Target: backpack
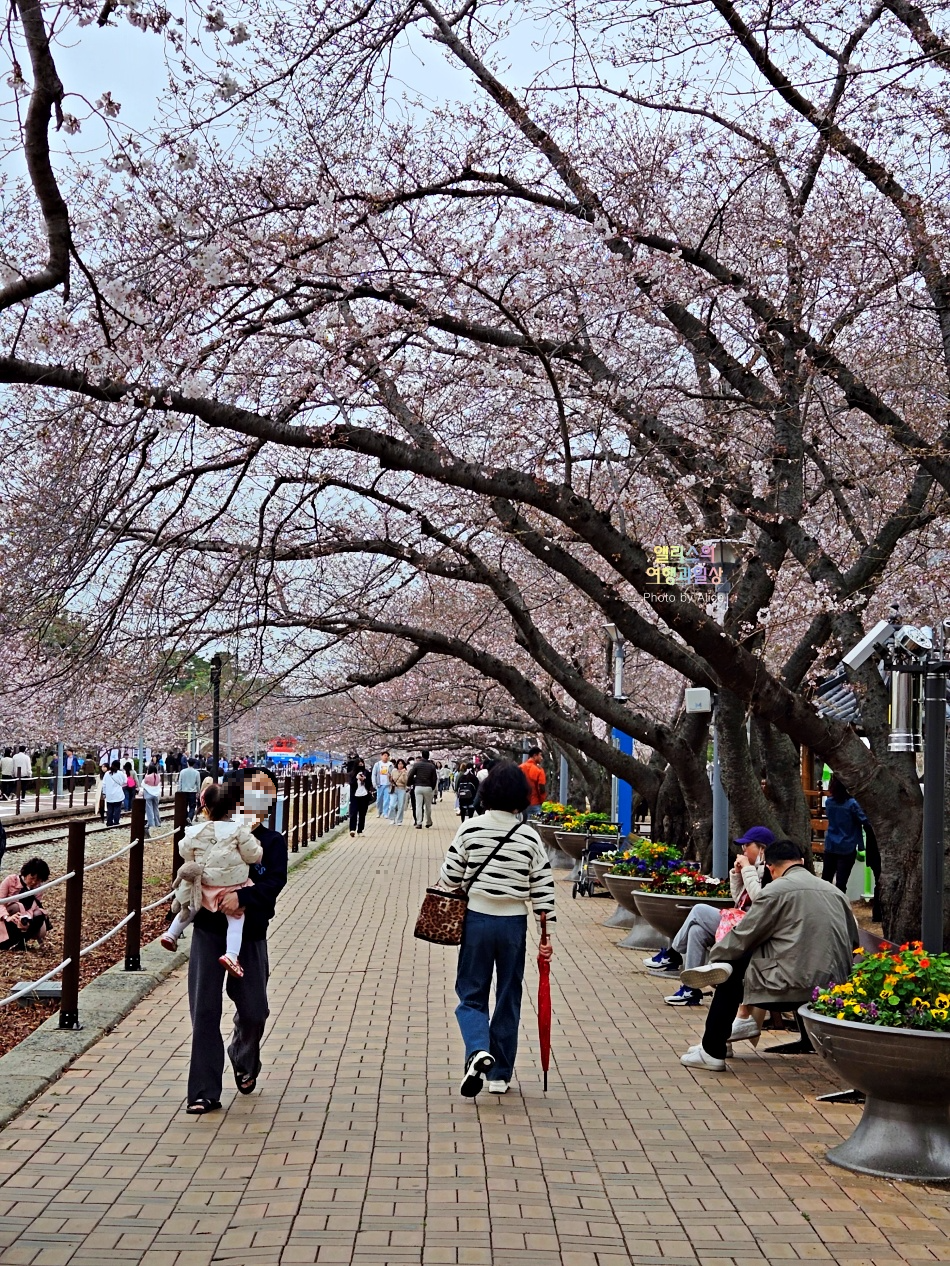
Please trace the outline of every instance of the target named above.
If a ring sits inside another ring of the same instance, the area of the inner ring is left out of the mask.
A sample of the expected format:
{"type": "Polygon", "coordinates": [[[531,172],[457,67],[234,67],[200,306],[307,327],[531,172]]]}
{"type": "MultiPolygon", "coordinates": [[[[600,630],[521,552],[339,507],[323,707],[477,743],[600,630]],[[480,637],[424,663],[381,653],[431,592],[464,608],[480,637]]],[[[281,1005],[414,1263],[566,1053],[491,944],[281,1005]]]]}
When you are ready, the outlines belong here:
{"type": "Polygon", "coordinates": [[[474,801],[477,791],[477,782],[474,782],[466,780],[460,781],[457,787],[457,796],[460,806],[468,806],[474,801]]]}

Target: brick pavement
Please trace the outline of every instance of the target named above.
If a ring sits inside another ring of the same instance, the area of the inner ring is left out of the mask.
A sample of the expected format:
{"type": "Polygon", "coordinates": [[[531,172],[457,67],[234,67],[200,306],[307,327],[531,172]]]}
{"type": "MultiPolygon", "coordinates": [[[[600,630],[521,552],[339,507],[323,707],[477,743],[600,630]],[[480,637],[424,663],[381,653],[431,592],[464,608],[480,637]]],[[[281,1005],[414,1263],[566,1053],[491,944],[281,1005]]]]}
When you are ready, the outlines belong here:
{"type": "Polygon", "coordinates": [[[640,969],[640,955],[616,948],[618,932],[600,927],[608,902],[570,899],[570,887],[559,883],[559,922],[554,965],[555,1059],[549,1095],[542,1095],[533,1022],[534,969],[530,967],[518,1085],[503,1100],[484,1094],[473,1104],[458,1097],[460,1050],[452,1009],[452,951],[419,943],[410,935],[419,900],[458,821],[443,807],[431,832],[371,823],[364,839],[341,841],[293,875],[272,933],[272,1017],[259,1093],[244,1099],[226,1090],[225,1111],[197,1121],[182,1114],[189,1034],[184,974],[171,977],[0,1135],[0,1263],[39,1266],[270,1264],[574,1266],[757,1266],[765,1262],[922,1263],[950,1259],[950,1192],[859,1178],[823,1162],[824,1147],[849,1131],[859,1109],[814,1104],[827,1081],[819,1060],[741,1053],[724,1077],[684,1069],[677,1060],[703,1014],[662,1006],[663,985],[640,969]]]}

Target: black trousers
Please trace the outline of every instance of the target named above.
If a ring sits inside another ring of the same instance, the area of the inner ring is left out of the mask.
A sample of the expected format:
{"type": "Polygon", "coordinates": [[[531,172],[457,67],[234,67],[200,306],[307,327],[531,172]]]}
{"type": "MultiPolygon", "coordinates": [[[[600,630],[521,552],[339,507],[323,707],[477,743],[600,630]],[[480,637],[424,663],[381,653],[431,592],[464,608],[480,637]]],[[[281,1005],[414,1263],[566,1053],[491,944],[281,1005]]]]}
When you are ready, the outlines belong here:
{"type": "Polygon", "coordinates": [[[854,866],[857,855],[856,851],[847,854],[825,853],[822,868],[822,879],[834,883],[842,892],[846,891],[851,872],[854,866]]]}
{"type": "Polygon", "coordinates": [[[360,833],[364,832],[368,807],[371,799],[368,795],[363,797],[351,796],[349,807],[349,829],[360,833]]]}
{"type": "Polygon", "coordinates": [[[751,952],[732,962],[732,973],[729,979],[716,987],[708,1010],[702,1042],[703,1049],[713,1058],[724,1059],[733,1023],[743,1000],[744,976],[751,958],[751,952]]]}
{"type": "Polygon", "coordinates": [[[193,1033],[188,1088],[188,1103],[204,1098],[215,1102],[221,1099],[225,1052],[221,1031],[223,1002],[222,985],[235,1005],[234,1027],[227,1054],[236,1072],[256,1077],[261,1069],[260,1048],[268,1014],[267,987],[269,966],[266,941],[244,941],[241,952],[242,979],[230,977],[218,960],[226,952],[225,936],[195,926],[189,963],[188,987],[193,1033]]]}

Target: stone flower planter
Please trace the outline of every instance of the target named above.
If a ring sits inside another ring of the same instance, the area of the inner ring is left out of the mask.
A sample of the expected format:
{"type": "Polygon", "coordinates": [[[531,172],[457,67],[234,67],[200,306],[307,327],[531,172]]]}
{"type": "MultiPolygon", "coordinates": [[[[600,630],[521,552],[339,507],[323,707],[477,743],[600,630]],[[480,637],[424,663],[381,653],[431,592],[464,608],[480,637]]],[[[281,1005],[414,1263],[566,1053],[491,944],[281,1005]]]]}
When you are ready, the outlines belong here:
{"type": "Polygon", "coordinates": [[[595,881],[601,888],[605,887],[604,881],[604,877],[611,867],[611,863],[599,861],[590,861],[589,869],[595,881]]]}
{"type": "Polygon", "coordinates": [[[618,910],[606,922],[607,926],[628,927],[629,933],[618,945],[623,948],[656,950],[668,947],[668,939],[660,934],[639,914],[635,901],[635,893],[649,881],[639,878],[608,873],[604,877],[605,886],[618,903],[618,910]],[[627,917],[622,922],[617,916],[623,911],[627,917]]]}
{"type": "Polygon", "coordinates": [[[539,823],[535,820],[531,820],[530,824],[537,832],[546,848],[552,869],[571,869],[575,861],[559,847],[556,836],[559,829],[556,825],[539,823]]]}
{"type": "Polygon", "coordinates": [[[642,891],[635,893],[635,903],[638,913],[653,927],[664,936],[672,939],[681,928],[693,906],[700,904],[710,905],[718,909],[730,908],[734,903],[731,896],[723,898],[682,896],[678,894],[663,894],[642,891]]]}
{"type": "Polygon", "coordinates": [[[845,1082],[866,1094],[863,1116],[849,1139],[829,1150],[826,1156],[832,1163],[861,1173],[893,1179],[926,1182],[950,1182],[950,1035],[856,1023],[824,1016],[805,1006],[799,1012],[812,1042],[845,1082]]]}

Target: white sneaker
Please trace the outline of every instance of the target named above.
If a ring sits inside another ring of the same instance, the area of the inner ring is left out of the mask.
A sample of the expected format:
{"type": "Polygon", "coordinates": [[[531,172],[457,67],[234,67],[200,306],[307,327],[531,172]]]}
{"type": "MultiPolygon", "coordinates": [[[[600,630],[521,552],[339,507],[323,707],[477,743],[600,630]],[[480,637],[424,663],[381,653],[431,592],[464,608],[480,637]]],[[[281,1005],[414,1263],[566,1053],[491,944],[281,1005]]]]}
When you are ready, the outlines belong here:
{"type": "Polygon", "coordinates": [[[718,986],[730,978],[733,970],[731,963],[725,962],[704,965],[696,968],[683,970],[679,975],[682,982],[692,988],[699,989],[718,986]]]}
{"type": "Polygon", "coordinates": [[[756,1022],[751,1016],[747,1018],[737,1018],[733,1024],[729,1041],[747,1040],[757,1038],[760,1032],[759,1028],[756,1022]]]}
{"type": "Polygon", "coordinates": [[[501,1094],[507,1093],[509,1087],[509,1082],[502,1080],[490,1080],[486,1082],[486,1089],[490,1092],[501,1094]]]}
{"type": "Polygon", "coordinates": [[[484,1074],[488,1072],[494,1066],[495,1060],[487,1051],[478,1051],[467,1062],[460,1092],[463,1097],[474,1098],[479,1094],[483,1087],[484,1074]]]}
{"type": "Polygon", "coordinates": [[[712,1057],[700,1045],[691,1048],[681,1058],[681,1064],[690,1067],[700,1068],[718,1072],[725,1071],[726,1066],[725,1060],[712,1057]]]}

